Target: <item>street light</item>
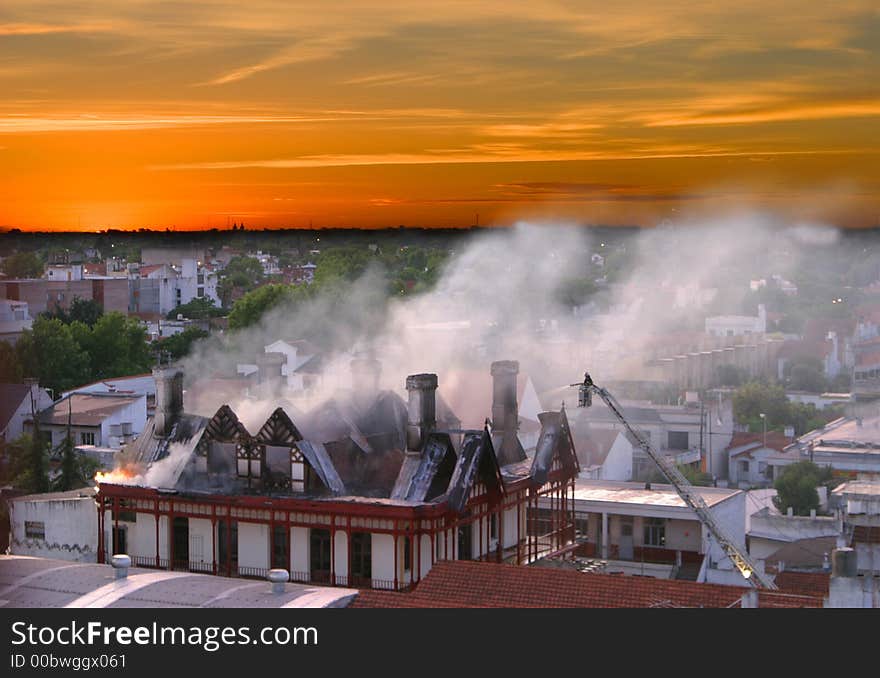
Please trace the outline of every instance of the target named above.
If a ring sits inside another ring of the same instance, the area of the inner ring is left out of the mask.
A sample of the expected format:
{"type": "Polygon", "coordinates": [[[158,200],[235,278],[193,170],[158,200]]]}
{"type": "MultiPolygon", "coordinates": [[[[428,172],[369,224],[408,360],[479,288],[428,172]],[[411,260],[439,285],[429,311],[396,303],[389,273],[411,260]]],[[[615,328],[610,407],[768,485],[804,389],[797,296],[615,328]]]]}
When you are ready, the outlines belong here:
{"type": "Polygon", "coordinates": [[[763,445],[766,449],[767,420],[765,412],[758,414],[763,421],[763,445]]]}

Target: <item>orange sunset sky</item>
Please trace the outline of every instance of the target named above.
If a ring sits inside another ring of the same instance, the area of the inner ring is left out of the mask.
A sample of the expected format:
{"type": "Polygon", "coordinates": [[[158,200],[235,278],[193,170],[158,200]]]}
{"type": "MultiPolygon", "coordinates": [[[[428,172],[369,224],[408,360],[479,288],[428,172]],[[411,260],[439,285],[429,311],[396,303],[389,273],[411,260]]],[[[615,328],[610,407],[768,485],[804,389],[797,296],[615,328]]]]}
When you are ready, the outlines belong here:
{"type": "Polygon", "coordinates": [[[876,0],[671,2],[457,1],[274,2],[267,0],[194,0],[177,3],[141,0],[2,0],[0,12],[0,226],[26,229],[211,228],[242,220],[250,227],[359,226],[463,226],[525,219],[565,219],[587,223],[652,225],[662,220],[748,208],[772,210],[789,218],[863,227],[880,225],[880,6],[876,0]]]}

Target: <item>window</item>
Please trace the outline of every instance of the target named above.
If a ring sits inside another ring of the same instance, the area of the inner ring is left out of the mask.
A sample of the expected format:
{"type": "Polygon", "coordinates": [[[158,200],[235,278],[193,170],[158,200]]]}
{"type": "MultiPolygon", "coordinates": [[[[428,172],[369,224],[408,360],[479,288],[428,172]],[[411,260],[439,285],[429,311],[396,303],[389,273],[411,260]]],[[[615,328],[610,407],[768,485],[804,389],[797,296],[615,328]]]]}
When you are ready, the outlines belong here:
{"type": "Polygon", "coordinates": [[[27,538],[34,539],[45,539],[45,523],[41,522],[25,521],[25,534],[27,538]]]}
{"type": "Polygon", "coordinates": [[[204,288],[202,287],[198,287],[197,290],[197,297],[199,298],[203,298],[204,296],[204,288]]]}
{"type": "Polygon", "coordinates": [[[118,520],[121,522],[125,522],[136,523],[136,512],[132,511],[120,510],[118,513],[118,520]]]}
{"type": "Polygon", "coordinates": [[[491,540],[497,540],[498,536],[498,527],[497,514],[494,513],[490,515],[489,526],[489,535],[491,540]]]}
{"type": "Polygon", "coordinates": [[[238,538],[237,521],[232,521],[227,528],[227,521],[221,520],[217,522],[218,538],[218,553],[220,566],[224,572],[237,573],[238,559],[238,538]]]}
{"type": "Polygon", "coordinates": [[[113,554],[127,554],[127,527],[123,526],[118,527],[114,527],[112,533],[113,545],[113,554]]]}
{"type": "Polygon", "coordinates": [[[658,518],[647,518],[644,527],[644,543],[646,546],[665,547],[665,520],[658,518]]]}
{"type": "Polygon", "coordinates": [[[289,534],[285,525],[274,525],[272,533],[272,568],[283,569],[290,570],[289,545],[289,534]]]}
{"type": "Polygon", "coordinates": [[[589,522],[588,518],[584,517],[576,516],[574,521],[576,533],[577,536],[583,538],[587,538],[589,533],[589,522]]]}
{"type": "Polygon", "coordinates": [[[409,571],[411,568],[411,541],[409,537],[405,537],[403,546],[404,550],[403,558],[404,566],[404,571],[409,571]]]}
{"type": "Polygon", "coordinates": [[[746,459],[739,462],[739,471],[742,476],[747,476],[749,472],[749,463],[746,459]]]}
{"type": "Polygon", "coordinates": [[[95,432],[80,432],[80,444],[85,445],[95,445],[95,432]]]}
{"type": "Polygon", "coordinates": [[[311,575],[312,581],[329,581],[329,576],[331,567],[330,550],[330,534],[329,530],[323,529],[312,529],[310,536],[310,555],[311,575]]]}
{"type": "Polygon", "coordinates": [[[621,536],[626,537],[633,537],[633,516],[622,516],[620,520],[621,520],[621,536]]]}
{"type": "Polygon", "coordinates": [[[371,533],[355,532],[351,538],[351,547],[352,551],[351,560],[351,577],[366,580],[372,580],[371,533]]]}
{"type": "Polygon", "coordinates": [[[668,431],[668,448],[675,450],[687,450],[689,445],[688,436],[688,432],[684,431],[668,431]]]}
{"type": "Polygon", "coordinates": [[[204,274],[200,272],[197,276],[197,284],[200,285],[204,285],[204,274]]]}

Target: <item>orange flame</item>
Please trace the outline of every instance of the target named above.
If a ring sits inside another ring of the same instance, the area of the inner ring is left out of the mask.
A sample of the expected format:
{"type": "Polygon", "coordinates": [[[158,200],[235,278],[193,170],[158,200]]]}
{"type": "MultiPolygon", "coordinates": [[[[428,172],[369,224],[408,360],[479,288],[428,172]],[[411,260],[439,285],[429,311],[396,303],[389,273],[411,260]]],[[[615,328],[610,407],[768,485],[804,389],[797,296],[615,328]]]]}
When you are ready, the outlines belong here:
{"type": "Polygon", "coordinates": [[[103,483],[126,484],[139,475],[140,470],[134,466],[120,466],[109,472],[98,472],[95,476],[95,480],[98,484],[103,483]]]}

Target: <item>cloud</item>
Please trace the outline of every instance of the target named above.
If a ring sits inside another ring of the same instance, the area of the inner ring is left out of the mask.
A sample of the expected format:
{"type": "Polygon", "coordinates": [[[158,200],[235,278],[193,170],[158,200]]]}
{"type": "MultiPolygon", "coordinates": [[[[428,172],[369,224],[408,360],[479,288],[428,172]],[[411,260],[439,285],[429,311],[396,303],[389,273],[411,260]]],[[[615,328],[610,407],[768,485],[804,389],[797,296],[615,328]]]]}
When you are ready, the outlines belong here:
{"type": "Polygon", "coordinates": [[[399,165],[427,165],[493,163],[567,162],[601,160],[627,160],[720,157],[748,157],[863,153],[865,149],[843,149],[794,151],[724,151],[664,153],[630,153],[591,151],[547,151],[510,148],[502,153],[451,153],[447,155],[420,153],[354,154],[350,155],[332,154],[282,159],[259,159],[153,165],[150,170],[218,170],[252,168],[277,169],[296,169],[328,167],[399,165]]]}
{"type": "Polygon", "coordinates": [[[772,122],[831,119],[861,117],[872,117],[880,115],[880,100],[815,103],[795,103],[781,104],[775,107],[758,108],[750,110],[708,110],[666,114],[645,114],[638,116],[647,127],[664,127],[712,125],[758,124],[772,122]]]}
{"type": "Polygon", "coordinates": [[[22,23],[0,23],[0,36],[27,36],[69,33],[91,33],[114,31],[119,27],[111,22],[100,22],[96,23],[68,24],[22,23]]]}

